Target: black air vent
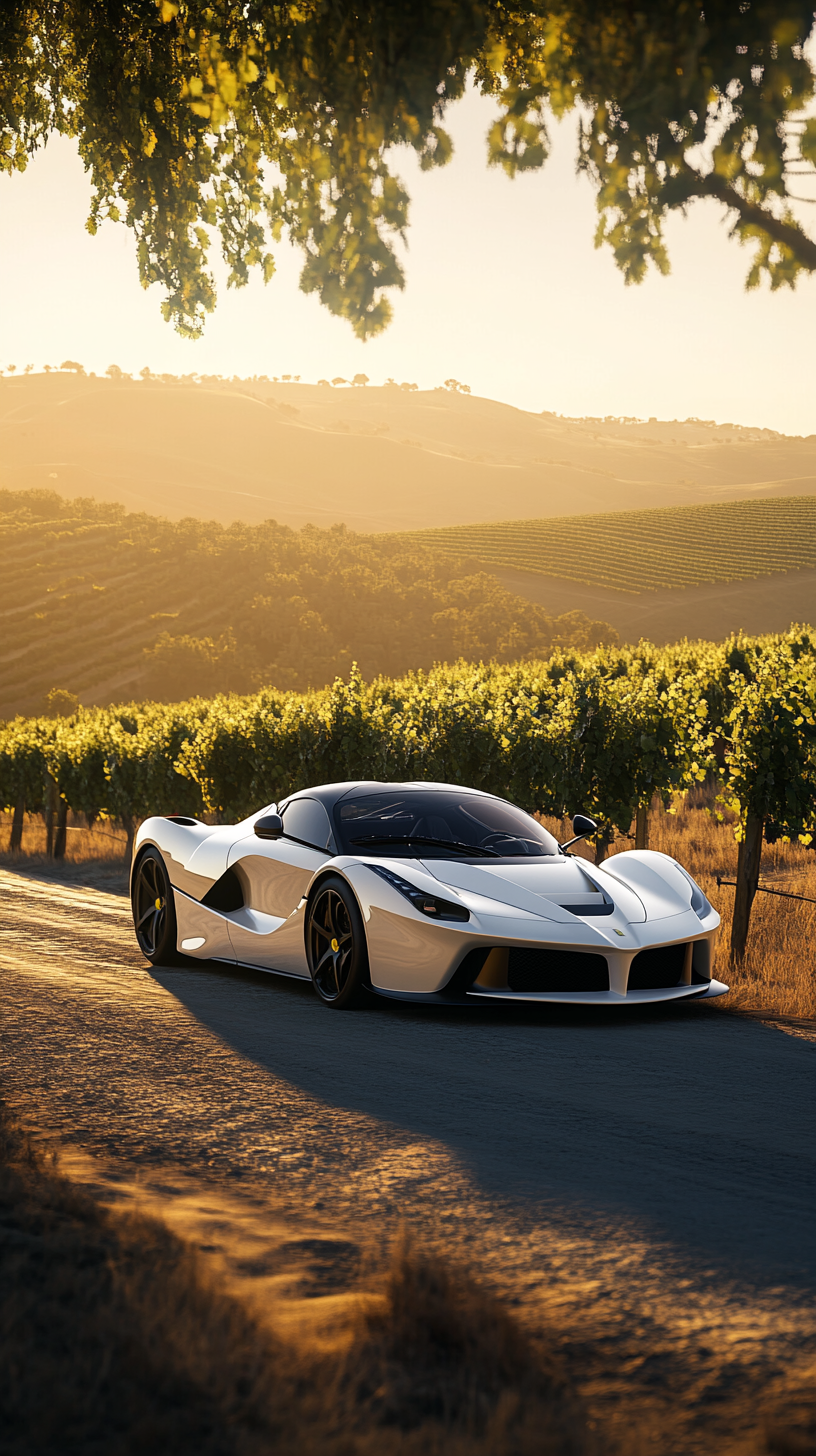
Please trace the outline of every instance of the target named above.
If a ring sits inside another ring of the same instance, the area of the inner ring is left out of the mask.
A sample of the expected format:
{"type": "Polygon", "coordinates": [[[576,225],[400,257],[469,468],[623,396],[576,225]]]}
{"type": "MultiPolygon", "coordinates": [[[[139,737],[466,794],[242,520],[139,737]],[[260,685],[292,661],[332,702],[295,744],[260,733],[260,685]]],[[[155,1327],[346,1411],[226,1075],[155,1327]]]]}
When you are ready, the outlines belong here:
{"type": "Polygon", "coordinates": [[[512,990],[527,992],[569,992],[606,991],[610,988],[606,958],[598,954],[563,950],[542,950],[515,947],[509,950],[508,983],[512,990]]]}
{"type": "Polygon", "coordinates": [[[241,883],[233,869],[228,870],[213,884],[201,902],[207,908],[222,913],[229,913],[244,907],[244,897],[241,883]]]}
{"type": "Polygon", "coordinates": [[[613,914],[616,906],[611,902],[594,901],[578,904],[564,904],[559,907],[576,916],[583,917],[606,916],[613,914]]]}
{"type": "Polygon", "coordinates": [[[462,997],[472,986],[482,969],[489,953],[489,948],[481,947],[473,949],[467,953],[448,983],[442,990],[440,994],[454,998],[462,997]]]}
{"type": "Polygon", "coordinates": [[[677,986],[681,981],[684,970],[687,945],[681,944],[665,947],[657,947],[641,951],[634,959],[629,972],[628,990],[668,989],[677,986]]]}

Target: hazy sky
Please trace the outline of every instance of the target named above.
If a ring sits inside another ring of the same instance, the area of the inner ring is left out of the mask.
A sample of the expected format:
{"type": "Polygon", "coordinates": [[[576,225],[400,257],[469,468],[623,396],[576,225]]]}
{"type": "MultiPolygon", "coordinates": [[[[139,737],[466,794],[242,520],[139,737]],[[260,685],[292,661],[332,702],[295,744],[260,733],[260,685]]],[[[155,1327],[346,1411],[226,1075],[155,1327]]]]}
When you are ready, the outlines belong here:
{"type": "MultiPolygon", "coordinates": [[[[299,374],[306,381],[364,371],[375,384],[390,376],[429,388],[453,375],[477,393],[530,409],[577,415],[625,414],[673,419],[691,416],[767,426],[798,435],[816,432],[816,277],[779,293],[743,291],[750,253],[729,240],[716,203],[701,203],[667,229],[673,274],[665,279],[652,273],[642,286],[626,288],[608,250],[594,250],[595,201],[588,181],[576,178],[573,124],[553,129],[553,154],[543,172],[511,180],[485,165],[485,135],[493,108],[471,94],[447,118],[457,149],[449,167],[422,175],[408,151],[399,156],[399,169],[412,195],[406,290],[395,296],[395,319],[384,336],[365,345],[297,287],[301,256],[283,244],[277,247],[278,274],[266,288],[258,278],[240,292],[219,287],[219,303],[200,342],[183,341],[160,317],[160,289],[144,292],[138,284],[132,234],[122,225],[107,224],[95,239],[83,231],[91,189],[71,144],[55,138],[22,176],[0,177],[0,274],[4,280],[0,366],[57,364],[68,356],[101,373],[112,362],[125,369],[251,375],[299,374]]],[[[803,214],[813,228],[816,206],[803,214]]]]}

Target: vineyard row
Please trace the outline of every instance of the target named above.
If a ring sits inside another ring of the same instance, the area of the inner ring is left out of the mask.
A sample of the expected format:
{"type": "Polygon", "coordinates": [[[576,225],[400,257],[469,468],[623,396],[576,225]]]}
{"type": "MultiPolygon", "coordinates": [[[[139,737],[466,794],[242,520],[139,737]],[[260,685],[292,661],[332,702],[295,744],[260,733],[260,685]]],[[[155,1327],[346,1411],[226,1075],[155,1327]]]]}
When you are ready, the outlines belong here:
{"type": "Polygon", "coordinates": [[[489,523],[409,533],[399,539],[450,554],[474,557],[486,563],[564,577],[587,584],[634,591],[752,578],[772,573],[816,567],[816,497],[810,496],[585,516],[489,523]]]}

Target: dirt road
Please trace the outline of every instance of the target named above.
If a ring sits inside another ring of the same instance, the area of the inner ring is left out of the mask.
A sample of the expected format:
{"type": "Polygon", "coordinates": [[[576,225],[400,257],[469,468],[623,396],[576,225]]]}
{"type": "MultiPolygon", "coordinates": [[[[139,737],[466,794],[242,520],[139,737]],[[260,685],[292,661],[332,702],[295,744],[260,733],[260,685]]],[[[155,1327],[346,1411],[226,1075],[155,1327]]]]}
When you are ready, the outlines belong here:
{"type": "Polygon", "coordinates": [[[74,1146],[153,1182],[194,1180],[267,1211],[301,1237],[334,1241],[339,1251],[387,1239],[404,1219],[424,1238],[467,1260],[516,1304],[524,1318],[553,1330],[604,1420],[658,1420],[661,1409],[683,1407],[666,1450],[702,1449],[714,1429],[748,1430],[766,1408],[804,1408],[816,1349],[814,1191],[816,1047],[805,1041],[699,1003],[684,1009],[580,1015],[574,1011],[414,1008],[388,1002],[358,1013],[332,1013],[303,985],[210,965],[154,970],[143,961],[133,939],[127,902],[118,896],[0,872],[0,1005],[4,1094],[74,1146]]]}

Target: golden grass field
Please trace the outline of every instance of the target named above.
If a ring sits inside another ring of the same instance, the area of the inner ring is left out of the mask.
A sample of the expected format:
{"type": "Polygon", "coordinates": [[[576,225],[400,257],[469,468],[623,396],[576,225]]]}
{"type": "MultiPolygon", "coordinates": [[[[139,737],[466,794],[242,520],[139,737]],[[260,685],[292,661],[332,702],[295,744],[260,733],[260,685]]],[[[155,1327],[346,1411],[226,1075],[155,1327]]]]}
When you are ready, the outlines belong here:
{"type": "MultiPolygon", "coordinates": [[[[678,798],[673,814],[655,806],[650,813],[649,847],[675,857],[691,871],[722,918],[716,974],[731,986],[730,994],[715,1003],[720,1007],[798,1018],[816,1017],[816,905],[759,893],[753,908],[748,953],[743,966],[729,966],[728,953],[734,888],[717,886],[717,877],[734,880],[738,850],[730,823],[719,823],[710,811],[714,796],[703,788],[678,798]]],[[[6,867],[58,873],[68,879],[90,879],[102,887],[124,892],[127,884],[123,860],[126,844],[126,833],[114,823],[100,822],[90,832],[76,816],[70,816],[65,860],[59,867],[45,859],[45,829],[40,815],[27,815],[21,855],[11,857],[8,852],[12,816],[0,814],[0,862],[6,867]]],[[[761,884],[773,889],[816,898],[816,853],[797,844],[779,842],[763,847],[761,884]]],[[[569,838],[569,824],[542,818],[561,839],[569,838]]],[[[620,838],[612,845],[611,854],[633,847],[633,839],[620,838]]],[[[592,850],[579,844],[575,851],[592,858],[592,850]]]]}

